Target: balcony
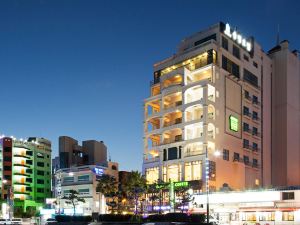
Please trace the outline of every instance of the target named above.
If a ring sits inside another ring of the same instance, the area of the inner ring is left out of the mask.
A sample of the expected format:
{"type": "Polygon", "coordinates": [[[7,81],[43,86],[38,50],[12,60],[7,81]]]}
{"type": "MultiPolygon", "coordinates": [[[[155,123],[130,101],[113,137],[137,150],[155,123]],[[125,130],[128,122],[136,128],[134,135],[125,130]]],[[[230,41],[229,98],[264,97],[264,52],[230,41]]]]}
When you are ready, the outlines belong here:
{"type": "Polygon", "coordinates": [[[145,164],[150,163],[159,162],[160,159],[159,156],[156,156],[156,157],[144,159],[144,162],[145,164]]]}
{"type": "Polygon", "coordinates": [[[182,135],[176,135],[174,138],[166,139],[163,141],[163,145],[168,144],[170,144],[182,141],[183,140],[182,135]]]}
{"type": "Polygon", "coordinates": [[[235,157],[234,155],[233,160],[233,162],[240,162],[244,163],[244,160],[242,158],[238,157],[235,157]]]}
{"type": "Polygon", "coordinates": [[[173,103],[168,104],[164,104],[164,108],[165,110],[177,107],[182,105],[182,101],[178,101],[173,103]]]}
{"type": "Polygon", "coordinates": [[[196,151],[186,152],[184,156],[187,157],[195,156],[202,155],[205,153],[201,150],[202,151],[196,151]]]}
{"type": "Polygon", "coordinates": [[[243,111],[243,115],[249,118],[251,118],[252,114],[248,111],[243,111]]]}

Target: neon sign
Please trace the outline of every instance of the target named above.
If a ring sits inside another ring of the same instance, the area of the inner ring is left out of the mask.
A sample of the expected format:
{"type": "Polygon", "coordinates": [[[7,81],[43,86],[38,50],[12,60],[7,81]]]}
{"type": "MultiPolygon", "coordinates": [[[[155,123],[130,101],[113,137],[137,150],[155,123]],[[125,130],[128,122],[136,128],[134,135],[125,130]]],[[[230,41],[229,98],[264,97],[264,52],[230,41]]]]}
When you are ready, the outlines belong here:
{"type": "Polygon", "coordinates": [[[100,176],[104,174],[104,170],[102,168],[98,168],[96,167],[92,169],[92,172],[98,176],[100,176]]]}
{"type": "Polygon", "coordinates": [[[226,36],[227,36],[244,48],[249,52],[252,52],[253,48],[251,41],[248,40],[235,30],[235,29],[233,30],[228,23],[226,23],[224,31],[223,31],[226,36]]]}
{"type": "Polygon", "coordinates": [[[231,130],[235,132],[239,131],[238,130],[239,123],[238,122],[238,118],[235,117],[231,115],[229,118],[230,131],[231,130]]]}

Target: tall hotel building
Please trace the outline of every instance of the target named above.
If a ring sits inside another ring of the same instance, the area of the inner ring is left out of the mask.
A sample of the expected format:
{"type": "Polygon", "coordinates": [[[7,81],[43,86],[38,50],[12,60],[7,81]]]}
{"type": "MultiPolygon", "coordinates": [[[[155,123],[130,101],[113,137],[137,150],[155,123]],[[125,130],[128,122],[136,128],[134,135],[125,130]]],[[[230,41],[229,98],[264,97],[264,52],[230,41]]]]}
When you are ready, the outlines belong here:
{"type": "Polygon", "coordinates": [[[2,137],[0,140],[0,187],[1,199],[5,202],[10,200],[10,204],[22,211],[26,211],[30,209],[37,209],[45,204],[45,199],[51,197],[51,142],[43,138],[29,138],[26,140],[18,140],[14,138],[6,137],[2,137]]]}
{"type": "MultiPolygon", "coordinates": [[[[289,52],[287,40],[283,42],[267,54],[262,49],[255,41],[253,37],[246,37],[238,31],[231,28],[229,24],[219,23],[201,32],[195,34],[183,40],[180,44],[176,54],[154,65],[154,79],[150,86],[151,96],[144,101],[144,153],[143,170],[149,184],[161,179],[165,182],[174,181],[190,181],[195,190],[205,190],[205,182],[208,177],[210,190],[219,190],[225,187],[237,190],[275,185],[286,185],[286,180],[275,184],[276,176],[275,169],[277,165],[270,159],[275,157],[287,160],[285,150],[289,137],[285,137],[285,141],[278,150],[272,148],[272,143],[280,140],[282,133],[274,129],[275,120],[279,121],[283,114],[274,112],[279,108],[275,104],[282,106],[281,113],[289,106],[283,105],[278,101],[271,98],[275,91],[280,96],[279,90],[284,78],[280,81],[271,77],[275,74],[276,60],[282,62],[277,55],[283,58],[288,54],[297,63],[298,69],[295,76],[299,76],[299,60],[296,52],[289,52]],[[206,167],[206,158],[208,162],[206,167]]],[[[297,106],[295,113],[299,127],[299,78],[298,79],[296,96],[297,106]]],[[[297,152],[296,156],[300,159],[299,144],[294,142],[297,152]]],[[[283,177],[288,176],[287,169],[279,172],[283,177]]],[[[286,95],[281,98],[282,103],[292,96],[286,95]]],[[[300,185],[300,177],[297,171],[297,181],[300,185]]],[[[278,124],[283,130],[284,122],[278,124]]],[[[291,72],[283,69],[282,74],[291,72]]],[[[299,130],[296,136],[299,143],[299,130]]],[[[285,62],[286,69],[290,63],[285,62]]],[[[298,165],[293,168],[300,170],[298,165]]],[[[280,89],[286,92],[288,88],[280,89]]],[[[288,166],[288,160],[283,165],[288,166]]]]}

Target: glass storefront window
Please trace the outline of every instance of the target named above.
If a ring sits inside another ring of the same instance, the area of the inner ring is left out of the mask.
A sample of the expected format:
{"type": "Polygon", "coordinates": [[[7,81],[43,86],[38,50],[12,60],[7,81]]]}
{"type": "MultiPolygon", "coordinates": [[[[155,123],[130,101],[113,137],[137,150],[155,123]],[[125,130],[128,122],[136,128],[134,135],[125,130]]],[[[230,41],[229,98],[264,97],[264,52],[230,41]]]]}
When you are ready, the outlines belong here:
{"type": "Polygon", "coordinates": [[[282,221],[294,221],[294,212],[292,211],[288,212],[282,212],[282,221]]]}
{"type": "Polygon", "coordinates": [[[194,162],[189,162],[185,163],[185,180],[187,181],[196,180],[200,180],[202,176],[202,166],[201,161],[192,161],[194,162]]]}
{"type": "Polygon", "coordinates": [[[149,184],[155,183],[159,178],[159,167],[154,167],[150,168],[147,168],[146,171],[146,179],[149,184]]]}

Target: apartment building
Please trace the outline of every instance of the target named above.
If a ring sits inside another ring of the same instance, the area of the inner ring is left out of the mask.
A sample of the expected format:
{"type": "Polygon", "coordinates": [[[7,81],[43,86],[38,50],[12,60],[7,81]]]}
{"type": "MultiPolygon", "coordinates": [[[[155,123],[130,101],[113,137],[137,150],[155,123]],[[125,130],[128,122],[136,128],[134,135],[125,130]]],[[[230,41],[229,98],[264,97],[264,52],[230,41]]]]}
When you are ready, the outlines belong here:
{"type": "Polygon", "coordinates": [[[20,139],[20,140],[10,137],[2,137],[0,140],[0,148],[1,168],[0,172],[1,192],[1,198],[5,200],[10,200],[14,208],[19,208],[25,212],[30,208],[35,209],[45,204],[45,199],[51,197],[51,143],[48,139],[32,137],[25,140],[20,139]]]}
{"type": "MultiPolygon", "coordinates": [[[[239,31],[221,22],[204,30],[184,39],[180,44],[176,54],[154,65],[154,78],[150,86],[150,97],[144,101],[144,152],[143,171],[149,183],[161,180],[166,182],[173,181],[201,181],[202,185],[193,188],[200,190],[205,190],[204,181],[208,181],[210,190],[219,190],[224,186],[236,190],[275,185],[276,175],[275,168],[280,159],[280,151],[288,155],[285,149],[277,145],[280,130],[274,137],[274,120],[280,121],[274,117],[274,109],[279,102],[271,97],[276,92],[282,91],[289,92],[289,85],[284,89],[280,89],[281,81],[275,77],[282,73],[276,68],[282,66],[277,62],[282,62],[278,55],[286,54],[295,62],[293,79],[287,78],[297,86],[297,92],[287,94],[291,102],[282,107],[286,108],[293,105],[293,101],[297,101],[296,110],[292,109],[299,119],[299,81],[299,59],[295,52],[290,52],[284,41],[267,55],[253,37],[247,37],[239,31]],[[279,53],[284,48],[284,53],[279,53]],[[275,82],[278,86],[274,88],[275,82]],[[274,154],[276,148],[278,153],[274,154]]],[[[296,128],[290,132],[289,138],[299,137],[299,124],[290,124],[296,128]]],[[[286,115],[276,113],[277,116],[288,120],[289,111],[286,115]]],[[[285,74],[290,73],[289,65],[285,61],[285,74]]],[[[292,151],[299,153],[299,148],[288,148],[292,151]]],[[[288,170],[284,170],[282,177],[286,176],[288,170]]],[[[288,147],[287,138],[284,147],[288,147]]],[[[294,142],[300,142],[298,138],[294,142]]],[[[279,185],[287,185],[283,182],[279,185]]],[[[300,181],[297,177],[298,185],[300,181]]]]}
{"type": "Polygon", "coordinates": [[[60,168],[68,168],[72,166],[91,165],[99,163],[107,162],[107,148],[103,141],[89,140],[83,141],[81,146],[78,141],[70,137],[66,136],[59,136],[59,152],[60,164],[60,168]]]}
{"type": "Polygon", "coordinates": [[[118,163],[109,162],[105,165],[88,165],[76,167],[69,168],[65,168],[57,170],[55,176],[55,196],[57,204],[56,207],[57,207],[56,212],[59,214],[66,214],[73,215],[73,206],[67,203],[62,197],[67,196],[70,190],[76,190],[79,194],[79,196],[85,200],[84,204],[79,202],[76,208],[76,214],[83,215],[92,215],[92,213],[107,213],[107,208],[104,196],[97,192],[96,189],[98,181],[102,174],[107,174],[114,177],[118,182],[118,163]]]}

